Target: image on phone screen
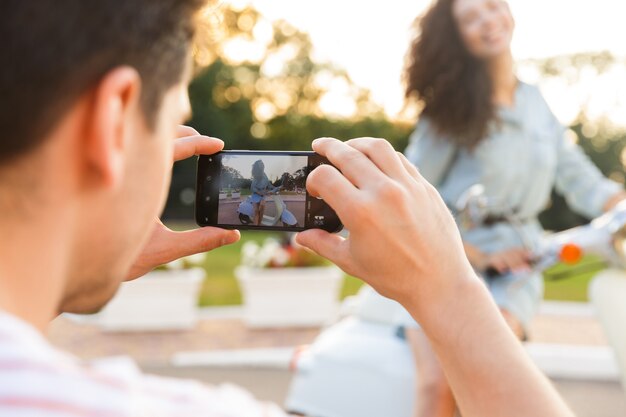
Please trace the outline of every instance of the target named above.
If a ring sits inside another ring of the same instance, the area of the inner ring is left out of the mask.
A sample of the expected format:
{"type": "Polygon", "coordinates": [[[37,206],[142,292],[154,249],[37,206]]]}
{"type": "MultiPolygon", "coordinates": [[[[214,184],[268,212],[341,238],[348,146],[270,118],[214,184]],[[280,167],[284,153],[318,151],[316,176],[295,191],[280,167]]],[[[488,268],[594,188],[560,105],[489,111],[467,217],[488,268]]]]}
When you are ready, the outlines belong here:
{"type": "Polygon", "coordinates": [[[306,190],[306,180],[308,175],[315,167],[328,162],[317,154],[310,152],[275,152],[225,151],[211,156],[201,156],[198,161],[198,175],[196,205],[196,219],[199,224],[230,228],[296,231],[314,228],[319,228],[334,232],[340,230],[341,224],[335,213],[324,201],[309,195],[306,190]]]}

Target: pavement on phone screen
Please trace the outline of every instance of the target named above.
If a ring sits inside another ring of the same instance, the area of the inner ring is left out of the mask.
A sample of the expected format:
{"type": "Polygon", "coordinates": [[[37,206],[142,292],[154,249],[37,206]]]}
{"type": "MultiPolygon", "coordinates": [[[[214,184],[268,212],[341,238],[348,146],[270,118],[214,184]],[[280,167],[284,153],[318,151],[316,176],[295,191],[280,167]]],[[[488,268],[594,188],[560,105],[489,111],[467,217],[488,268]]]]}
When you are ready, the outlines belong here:
{"type": "MultiPolygon", "coordinates": [[[[218,216],[218,224],[238,225],[241,224],[238,215],[237,209],[242,199],[223,199],[219,201],[218,216]]],[[[305,204],[306,198],[304,194],[300,195],[287,195],[281,196],[286,205],[288,210],[293,213],[300,225],[304,225],[305,213],[305,204]]],[[[270,216],[275,216],[276,212],[276,207],[274,203],[273,197],[268,197],[266,201],[264,214],[270,216]]]]}

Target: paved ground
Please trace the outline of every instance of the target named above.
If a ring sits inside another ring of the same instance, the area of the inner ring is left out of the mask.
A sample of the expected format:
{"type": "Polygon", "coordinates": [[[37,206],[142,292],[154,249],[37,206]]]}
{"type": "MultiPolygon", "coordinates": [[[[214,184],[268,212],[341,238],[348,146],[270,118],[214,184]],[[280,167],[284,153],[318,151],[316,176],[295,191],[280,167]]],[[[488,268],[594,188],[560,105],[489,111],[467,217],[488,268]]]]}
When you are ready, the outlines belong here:
{"type": "Polygon", "coordinates": [[[597,346],[608,345],[608,342],[600,324],[592,317],[572,317],[553,315],[540,315],[535,318],[532,323],[529,336],[531,342],[540,343],[568,344],[575,345],[588,345],[597,346]]]}
{"type": "MultiPolygon", "coordinates": [[[[192,351],[284,347],[311,343],[319,333],[319,328],[279,330],[260,330],[248,329],[239,319],[223,319],[201,320],[195,329],[188,331],[170,332],[122,333],[104,333],[97,326],[90,324],[80,324],[61,316],[50,327],[49,334],[54,343],[85,358],[125,354],[133,357],[141,363],[158,365],[167,364],[174,353],[184,351],[192,351]]],[[[531,341],[537,343],[545,343],[598,346],[607,345],[607,341],[599,324],[593,317],[579,316],[564,316],[549,314],[543,314],[536,317],[531,328],[531,341]]]]}
{"type": "Polygon", "coordinates": [[[96,358],[104,356],[129,355],[143,365],[150,366],[168,366],[173,355],[178,352],[185,351],[189,352],[198,351],[296,346],[311,343],[319,333],[319,329],[265,330],[250,330],[238,319],[201,320],[195,329],[188,331],[131,333],[116,333],[102,332],[97,326],[89,324],[79,324],[61,316],[50,325],[49,336],[55,344],[86,359],[96,358]]]}
{"type": "MultiPolygon", "coordinates": [[[[238,216],[237,209],[241,201],[242,200],[221,200],[219,204],[218,215],[218,223],[223,224],[240,224],[238,216]]],[[[305,218],[305,195],[290,196],[283,196],[283,200],[287,206],[288,210],[292,212],[298,221],[298,224],[303,225],[305,218]]],[[[269,197],[266,201],[265,215],[271,216],[275,216],[276,212],[276,207],[272,197],[269,197]]]]}
{"type": "Polygon", "coordinates": [[[626,416],[626,398],[621,386],[617,383],[610,383],[570,381],[553,381],[561,394],[570,406],[575,412],[578,417],[621,417],[626,416]]]}
{"type": "MultiPolygon", "coordinates": [[[[208,351],[230,349],[269,348],[295,346],[312,342],[319,333],[319,329],[261,330],[250,330],[239,320],[226,318],[202,320],[194,330],[179,332],[127,333],[103,333],[94,325],[77,323],[61,316],[50,326],[49,335],[53,343],[84,358],[92,358],[111,355],[129,355],[135,358],[146,371],[159,374],[198,379],[211,383],[231,382],[244,386],[260,398],[271,400],[278,403],[283,403],[290,380],[288,371],[249,368],[173,367],[170,361],[175,352],[208,351]]],[[[556,380],[555,385],[580,417],[614,417],[626,415],[626,398],[618,383],[556,380]]],[[[533,342],[594,346],[605,346],[607,342],[598,323],[589,315],[561,316],[557,314],[542,314],[533,321],[531,338],[533,342]]]]}
{"type": "MultiPolygon", "coordinates": [[[[167,376],[198,379],[211,384],[219,384],[227,381],[246,388],[257,397],[280,404],[284,403],[291,379],[290,373],[286,371],[258,369],[230,369],[153,367],[143,368],[148,372],[167,376]]],[[[620,385],[616,383],[610,383],[570,381],[553,381],[561,394],[575,411],[578,417],[622,417],[626,415],[626,400],[620,385]]]]}

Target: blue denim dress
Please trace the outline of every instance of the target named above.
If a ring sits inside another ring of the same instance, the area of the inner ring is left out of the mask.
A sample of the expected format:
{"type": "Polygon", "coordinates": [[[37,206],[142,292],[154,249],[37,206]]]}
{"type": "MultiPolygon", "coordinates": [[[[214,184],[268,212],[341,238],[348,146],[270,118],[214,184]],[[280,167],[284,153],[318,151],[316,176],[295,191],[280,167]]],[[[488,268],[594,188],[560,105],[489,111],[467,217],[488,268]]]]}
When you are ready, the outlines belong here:
{"type": "Polygon", "coordinates": [[[260,203],[264,199],[266,192],[272,189],[272,185],[266,175],[264,174],[262,178],[256,179],[252,179],[251,186],[252,195],[251,196],[251,203],[260,203]]]}
{"type": "MultiPolygon", "coordinates": [[[[579,147],[567,138],[564,128],[555,117],[537,88],[521,82],[516,91],[514,107],[499,109],[500,123],[494,123],[487,138],[472,152],[457,147],[438,134],[426,118],[421,119],[411,137],[405,154],[427,180],[436,187],[449,207],[454,207],[461,194],[474,184],[482,184],[490,201],[497,203],[490,215],[501,216],[507,207],[513,208],[520,219],[524,219],[523,234],[534,245],[538,245],[544,232],[537,219],[538,214],[547,207],[553,187],[565,197],[570,207],[581,214],[591,218],[600,215],[607,200],[622,189],[621,185],[606,179],[579,147]]],[[[541,275],[525,276],[510,274],[486,281],[497,304],[512,313],[527,327],[543,295],[543,283],[541,275]]],[[[518,231],[508,223],[497,223],[491,226],[460,231],[464,240],[487,254],[524,245],[518,231]]]]}

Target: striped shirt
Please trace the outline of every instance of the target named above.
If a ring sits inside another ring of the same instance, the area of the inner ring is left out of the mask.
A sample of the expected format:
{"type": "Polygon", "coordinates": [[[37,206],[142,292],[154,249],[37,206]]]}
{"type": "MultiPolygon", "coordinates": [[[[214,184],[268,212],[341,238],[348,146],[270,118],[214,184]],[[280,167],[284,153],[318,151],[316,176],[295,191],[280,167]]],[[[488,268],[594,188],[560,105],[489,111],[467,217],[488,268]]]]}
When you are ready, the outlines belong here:
{"type": "Polygon", "coordinates": [[[0,417],[285,417],[284,412],[274,405],[256,401],[251,395],[241,389],[231,385],[211,387],[195,381],[173,379],[143,374],[131,359],[124,357],[104,359],[86,363],[73,356],[56,349],[33,327],[16,317],[0,312],[0,417]]]}

